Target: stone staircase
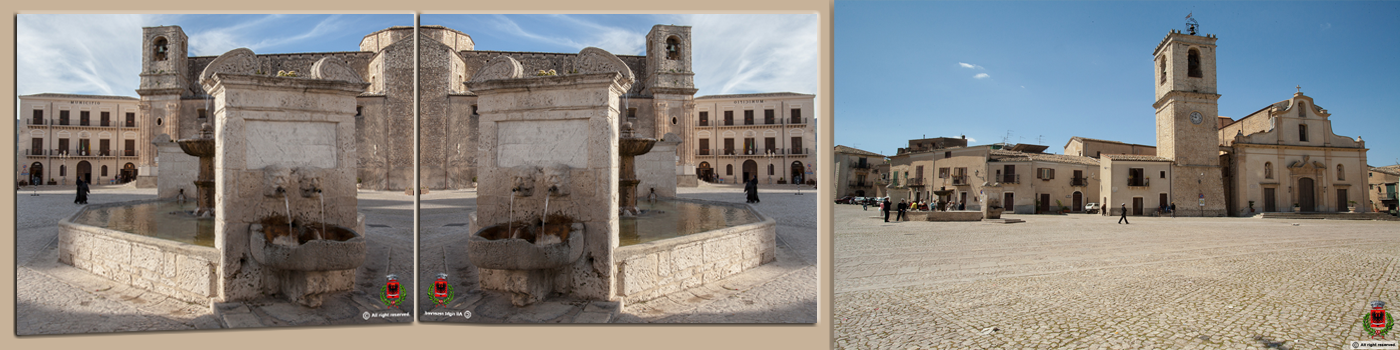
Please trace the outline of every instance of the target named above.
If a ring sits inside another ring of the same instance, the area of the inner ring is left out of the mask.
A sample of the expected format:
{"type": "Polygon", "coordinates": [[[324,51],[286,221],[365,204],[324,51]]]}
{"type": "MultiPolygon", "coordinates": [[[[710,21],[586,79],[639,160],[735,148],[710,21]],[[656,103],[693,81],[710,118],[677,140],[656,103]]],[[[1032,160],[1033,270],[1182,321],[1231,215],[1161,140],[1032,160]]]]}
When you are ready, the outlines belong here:
{"type": "Polygon", "coordinates": [[[1271,212],[1254,215],[1255,218],[1268,219],[1316,219],[1339,220],[1372,220],[1395,221],[1400,221],[1400,218],[1384,213],[1351,213],[1321,212],[1303,213],[1281,212],[1271,212]]]}

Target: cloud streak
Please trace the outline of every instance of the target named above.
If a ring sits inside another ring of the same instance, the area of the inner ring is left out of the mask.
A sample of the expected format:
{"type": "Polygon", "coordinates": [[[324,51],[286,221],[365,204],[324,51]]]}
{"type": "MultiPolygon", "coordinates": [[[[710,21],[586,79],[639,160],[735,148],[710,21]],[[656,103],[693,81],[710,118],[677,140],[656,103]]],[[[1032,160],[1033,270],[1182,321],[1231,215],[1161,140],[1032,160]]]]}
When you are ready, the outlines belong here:
{"type": "Polygon", "coordinates": [[[991,77],[986,73],[979,73],[973,76],[976,79],[987,79],[991,77]]]}
{"type": "Polygon", "coordinates": [[[966,63],[962,62],[958,62],[959,66],[963,68],[974,69],[984,69],[983,67],[979,65],[966,63]]]}
{"type": "Polygon", "coordinates": [[[141,27],[157,23],[157,16],[142,15],[40,15],[22,14],[16,17],[16,42],[17,94],[22,95],[50,92],[129,96],[136,97],[134,89],[138,86],[141,54],[139,48],[141,44],[141,27]]]}

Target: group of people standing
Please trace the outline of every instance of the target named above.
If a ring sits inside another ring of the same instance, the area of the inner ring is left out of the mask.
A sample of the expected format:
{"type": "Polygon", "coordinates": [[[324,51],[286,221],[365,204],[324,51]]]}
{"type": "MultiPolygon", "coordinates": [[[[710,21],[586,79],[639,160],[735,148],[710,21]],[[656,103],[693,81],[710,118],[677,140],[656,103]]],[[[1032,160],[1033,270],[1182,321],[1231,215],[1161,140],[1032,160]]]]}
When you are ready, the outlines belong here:
{"type": "Polygon", "coordinates": [[[87,204],[88,200],[87,196],[90,191],[88,184],[81,178],[76,179],[77,193],[74,203],[77,204],[87,204]]]}
{"type": "Polygon", "coordinates": [[[758,197],[758,182],[756,176],[748,180],[745,184],[744,191],[746,194],[746,203],[759,203],[760,201],[758,197]]]}

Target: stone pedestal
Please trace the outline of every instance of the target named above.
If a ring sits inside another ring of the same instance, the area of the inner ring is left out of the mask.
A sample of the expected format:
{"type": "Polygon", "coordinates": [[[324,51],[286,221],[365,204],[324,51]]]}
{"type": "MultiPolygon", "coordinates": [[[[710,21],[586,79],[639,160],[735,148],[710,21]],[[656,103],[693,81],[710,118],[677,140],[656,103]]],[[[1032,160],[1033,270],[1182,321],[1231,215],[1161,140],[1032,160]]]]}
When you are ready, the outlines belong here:
{"type": "MultiPolygon", "coordinates": [[[[479,97],[478,193],[476,218],[465,234],[473,234],[485,227],[508,224],[511,218],[520,223],[536,223],[547,214],[549,220],[563,219],[583,224],[583,254],[570,264],[556,269],[510,270],[481,267],[469,246],[468,255],[481,269],[481,288],[526,294],[517,304],[538,300],[543,286],[552,284],[556,292],[587,300],[616,300],[613,251],[617,247],[620,156],[618,150],[620,96],[629,89],[634,79],[630,69],[617,57],[600,49],[587,48],[557,76],[526,76],[520,63],[506,56],[495,57],[465,85],[479,97]]],[[[519,240],[514,238],[491,238],[501,240],[519,240]]]]}
{"type": "MultiPolygon", "coordinates": [[[[337,266],[323,270],[313,266],[288,271],[263,265],[251,256],[253,248],[250,243],[251,225],[273,216],[286,216],[299,226],[319,222],[354,229],[359,227],[357,220],[355,126],[356,98],[368,85],[347,68],[331,60],[323,59],[300,77],[283,77],[254,74],[253,53],[246,49],[236,49],[216,58],[200,76],[200,82],[213,98],[215,151],[214,161],[215,243],[221,255],[218,273],[217,300],[223,302],[254,299],[278,293],[309,306],[315,306],[320,294],[351,289],[354,284],[354,267],[337,266]]],[[[299,246],[323,241],[329,244],[353,244],[345,241],[315,239],[299,246]]],[[[362,255],[351,265],[357,266],[364,261],[362,255]]],[[[339,259],[310,259],[329,261],[339,259]]]]}

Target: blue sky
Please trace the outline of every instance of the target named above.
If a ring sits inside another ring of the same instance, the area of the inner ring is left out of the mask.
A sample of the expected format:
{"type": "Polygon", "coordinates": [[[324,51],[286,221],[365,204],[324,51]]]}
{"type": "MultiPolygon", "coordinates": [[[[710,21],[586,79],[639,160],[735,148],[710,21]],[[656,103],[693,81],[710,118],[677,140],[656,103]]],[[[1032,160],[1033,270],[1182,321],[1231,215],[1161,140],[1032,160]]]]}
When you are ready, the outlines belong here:
{"type": "MultiPolygon", "coordinates": [[[[575,53],[586,47],[598,47],[618,55],[643,55],[645,48],[645,36],[655,24],[691,25],[693,68],[698,96],[706,95],[767,92],[794,92],[816,94],[820,86],[820,29],[819,16],[812,14],[675,14],[659,15],[459,15],[423,14],[420,21],[424,25],[442,25],[471,35],[477,50],[553,52],[575,53]]],[[[818,106],[822,105],[821,96],[817,97],[818,106]]]]}
{"type": "Polygon", "coordinates": [[[1365,139],[1370,165],[1395,165],[1400,157],[1400,111],[1392,107],[1400,93],[1400,2],[914,2],[836,1],[834,16],[835,143],[890,155],[912,138],[965,135],[976,144],[1003,142],[1050,145],[1048,152],[1061,153],[1070,136],[1079,136],[1155,145],[1153,50],[1171,29],[1183,30],[1188,12],[1200,23],[1200,33],[1217,35],[1219,114],[1238,119],[1272,103],[1290,98],[1298,85],[1332,114],[1334,134],[1365,139]]]}
{"type": "Polygon", "coordinates": [[[139,97],[135,91],[139,83],[142,27],[169,25],[179,25],[190,39],[189,53],[194,56],[216,56],[235,48],[246,47],[257,53],[359,51],[358,43],[364,35],[392,26],[413,26],[413,14],[339,15],[163,15],[19,14],[17,18],[17,92],[20,96],[39,92],[111,95],[139,97]]]}

